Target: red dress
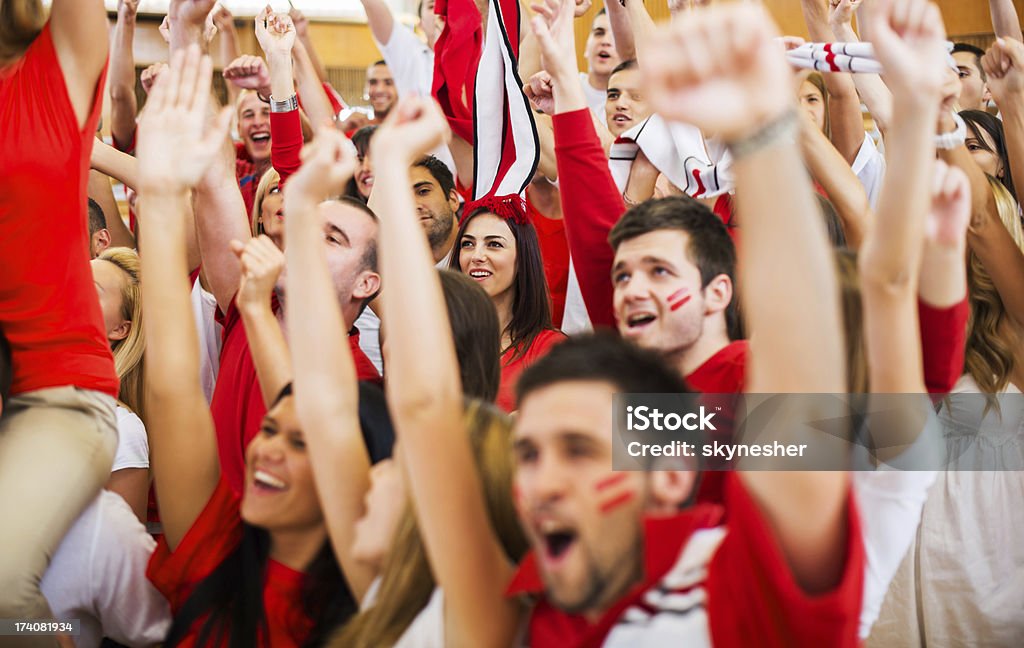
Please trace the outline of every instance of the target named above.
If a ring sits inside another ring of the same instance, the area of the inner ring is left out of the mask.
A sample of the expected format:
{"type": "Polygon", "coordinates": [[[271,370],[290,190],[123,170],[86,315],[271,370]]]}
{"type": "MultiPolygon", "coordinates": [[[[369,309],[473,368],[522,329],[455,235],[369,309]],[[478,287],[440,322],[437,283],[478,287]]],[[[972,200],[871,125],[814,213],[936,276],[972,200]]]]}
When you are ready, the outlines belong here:
{"type": "Polygon", "coordinates": [[[497,397],[495,402],[498,407],[507,412],[511,412],[516,409],[515,394],[515,386],[519,377],[525,369],[547,353],[552,346],[564,340],[566,336],[559,331],[550,329],[542,331],[534,338],[533,342],[523,355],[518,358],[512,359],[514,354],[511,349],[506,351],[502,356],[501,380],[497,397]]]}
{"type": "Polygon", "coordinates": [[[119,385],[89,262],[89,241],[86,218],[87,177],[93,137],[100,114],[105,73],[101,74],[86,124],[80,127],[65,85],[48,23],[20,60],[0,70],[0,255],[3,271],[0,275],[0,328],[11,345],[13,372],[12,394],[68,385],[118,395],[119,385]]]}
{"type": "Polygon", "coordinates": [[[528,217],[536,230],[547,284],[551,301],[552,319],[556,326],[561,325],[564,312],[568,284],[569,252],[565,229],[564,220],[549,218],[536,209],[530,199],[528,190],[526,203],[528,217]]]}

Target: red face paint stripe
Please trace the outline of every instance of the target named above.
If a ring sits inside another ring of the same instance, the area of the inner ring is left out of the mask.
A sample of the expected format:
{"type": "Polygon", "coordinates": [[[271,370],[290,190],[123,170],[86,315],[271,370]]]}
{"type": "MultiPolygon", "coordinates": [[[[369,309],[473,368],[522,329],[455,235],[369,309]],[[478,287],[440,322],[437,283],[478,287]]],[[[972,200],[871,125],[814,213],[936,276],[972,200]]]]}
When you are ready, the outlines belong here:
{"type": "Polygon", "coordinates": [[[667,301],[671,303],[672,302],[678,299],[687,293],[688,289],[687,288],[683,288],[673,293],[667,297],[667,301]]]}
{"type": "Polygon", "coordinates": [[[627,491],[600,505],[600,513],[608,513],[617,508],[627,503],[634,498],[634,491],[627,491]]]}
{"type": "Polygon", "coordinates": [[[603,479],[597,482],[595,489],[600,492],[625,481],[629,477],[628,473],[619,473],[603,479]]]}
{"type": "Polygon", "coordinates": [[[680,301],[670,305],[670,310],[674,312],[683,306],[690,301],[691,297],[689,294],[685,298],[680,301]]]}

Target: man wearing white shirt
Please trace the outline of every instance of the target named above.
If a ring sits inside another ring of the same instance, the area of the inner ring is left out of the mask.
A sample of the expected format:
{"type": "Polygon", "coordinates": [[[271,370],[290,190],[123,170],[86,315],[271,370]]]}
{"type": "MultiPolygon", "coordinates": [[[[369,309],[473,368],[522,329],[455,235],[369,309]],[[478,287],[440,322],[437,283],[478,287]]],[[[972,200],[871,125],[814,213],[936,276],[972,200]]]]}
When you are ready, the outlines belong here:
{"type": "Polygon", "coordinates": [[[580,74],[581,79],[588,107],[601,123],[605,123],[605,105],[608,82],[612,72],[622,61],[617,51],[609,17],[603,8],[595,18],[585,44],[584,55],[588,64],[588,72],[580,74]]]}

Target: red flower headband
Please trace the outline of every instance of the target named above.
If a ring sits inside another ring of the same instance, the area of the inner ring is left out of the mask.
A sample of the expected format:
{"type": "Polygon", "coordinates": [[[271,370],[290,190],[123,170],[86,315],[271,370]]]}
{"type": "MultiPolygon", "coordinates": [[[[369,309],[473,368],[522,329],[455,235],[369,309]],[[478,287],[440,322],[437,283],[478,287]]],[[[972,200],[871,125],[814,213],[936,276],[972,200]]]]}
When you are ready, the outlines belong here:
{"type": "Polygon", "coordinates": [[[521,225],[528,224],[526,205],[525,201],[518,193],[500,196],[488,195],[478,199],[465,203],[460,226],[467,217],[477,211],[483,210],[492,213],[505,220],[509,220],[521,225]]]}

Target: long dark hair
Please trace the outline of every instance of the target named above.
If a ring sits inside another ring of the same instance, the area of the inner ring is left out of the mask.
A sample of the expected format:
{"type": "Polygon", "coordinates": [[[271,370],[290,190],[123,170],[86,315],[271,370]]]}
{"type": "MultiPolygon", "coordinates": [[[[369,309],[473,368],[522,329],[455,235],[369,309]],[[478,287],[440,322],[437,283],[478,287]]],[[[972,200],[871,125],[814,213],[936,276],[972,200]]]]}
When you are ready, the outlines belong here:
{"type": "Polygon", "coordinates": [[[998,178],[1016,201],[1017,196],[1011,171],[1003,125],[998,118],[984,111],[972,110],[965,110],[958,113],[964,120],[971,133],[978,141],[979,145],[998,156],[1002,162],[1003,176],[998,178]],[[984,140],[982,131],[986,132],[992,139],[995,145],[994,151],[984,140]]]}
{"type": "MultiPolygon", "coordinates": [[[[504,219],[516,241],[515,273],[512,287],[513,293],[512,314],[508,327],[510,338],[509,349],[513,350],[510,362],[523,356],[541,331],[553,329],[550,302],[536,230],[528,221],[521,223],[513,219],[504,219]]],[[[462,272],[460,262],[461,241],[470,222],[479,215],[493,213],[485,209],[476,209],[463,219],[456,236],[456,247],[449,259],[449,269],[462,272]]]]}
{"type": "MultiPolygon", "coordinates": [[[[355,148],[360,160],[368,153],[372,137],[378,126],[374,125],[368,125],[359,129],[352,134],[351,141],[355,148]]],[[[354,175],[349,181],[343,195],[353,198],[365,204],[368,200],[359,193],[354,175]]]]}
{"type": "Polygon", "coordinates": [[[484,290],[477,283],[461,273],[441,269],[439,273],[459,365],[463,392],[466,396],[473,397],[492,403],[496,398],[500,383],[500,347],[501,341],[500,324],[494,304],[484,290]]]}

